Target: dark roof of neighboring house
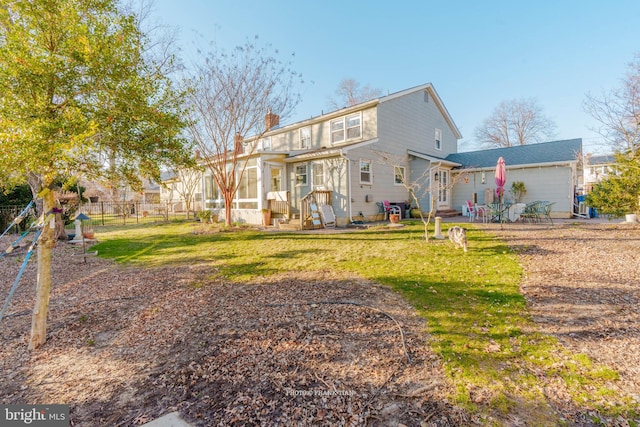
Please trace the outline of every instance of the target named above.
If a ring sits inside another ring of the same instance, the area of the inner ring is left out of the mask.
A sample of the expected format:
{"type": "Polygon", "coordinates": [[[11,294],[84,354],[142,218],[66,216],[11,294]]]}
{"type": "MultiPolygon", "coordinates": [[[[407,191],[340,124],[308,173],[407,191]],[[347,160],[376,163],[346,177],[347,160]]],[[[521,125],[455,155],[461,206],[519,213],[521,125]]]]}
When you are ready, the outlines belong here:
{"type": "Polygon", "coordinates": [[[446,157],[446,160],[462,164],[462,168],[491,168],[495,167],[499,156],[504,158],[506,166],[552,163],[572,161],[576,161],[582,150],[582,138],[577,139],[563,140],[517,146],[451,154],[446,157]]]}
{"type": "Polygon", "coordinates": [[[178,178],[177,177],[177,174],[173,171],[165,171],[161,172],[161,181],[165,181],[178,178]]]}
{"type": "Polygon", "coordinates": [[[592,156],[587,155],[587,162],[589,165],[593,165],[610,164],[615,163],[615,157],[612,155],[590,155],[592,156]]]}

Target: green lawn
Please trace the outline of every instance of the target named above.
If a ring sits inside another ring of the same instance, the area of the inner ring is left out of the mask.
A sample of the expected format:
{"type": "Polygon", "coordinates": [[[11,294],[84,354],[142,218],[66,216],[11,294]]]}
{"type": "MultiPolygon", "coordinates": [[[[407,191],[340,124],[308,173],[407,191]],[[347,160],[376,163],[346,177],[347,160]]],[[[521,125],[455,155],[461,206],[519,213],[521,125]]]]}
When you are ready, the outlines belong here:
{"type": "Polygon", "coordinates": [[[457,250],[447,241],[424,241],[421,223],[416,222],[398,230],[377,229],[341,234],[314,234],[244,231],[197,234],[202,225],[191,223],[173,223],[161,225],[119,227],[98,232],[101,243],[94,247],[101,256],[113,258],[119,262],[143,266],[153,266],[177,263],[209,263],[216,274],[240,282],[290,270],[317,271],[337,270],[353,272],[378,283],[387,285],[403,295],[427,320],[433,350],[441,356],[444,368],[457,391],[450,399],[472,411],[507,415],[512,412],[531,413],[533,425],[558,424],[556,416],[550,408],[542,389],[549,383],[565,388],[576,406],[581,409],[596,409],[609,415],[637,416],[637,408],[630,400],[611,392],[618,374],[612,369],[597,365],[584,355],[568,353],[555,339],[536,330],[527,312],[525,301],[518,287],[523,272],[516,256],[501,242],[479,230],[469,228],[470,251],[457,250]]]}

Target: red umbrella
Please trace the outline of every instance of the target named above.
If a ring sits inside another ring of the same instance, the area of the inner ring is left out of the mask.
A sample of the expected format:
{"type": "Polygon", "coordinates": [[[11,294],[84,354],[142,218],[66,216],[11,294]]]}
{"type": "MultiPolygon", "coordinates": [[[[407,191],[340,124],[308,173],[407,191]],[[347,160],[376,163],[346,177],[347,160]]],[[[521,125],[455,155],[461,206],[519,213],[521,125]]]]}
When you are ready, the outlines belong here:
{"type": "Polygon", "coordinates": [[[498,196],[500,201],[502,200],[502,196],[504,193],[504,186],[506,182],[506,168],[505,163],[503,157],[499,157],[496,168],[495,175],[495,182],[497,187],[496,192],[498,196]]]}

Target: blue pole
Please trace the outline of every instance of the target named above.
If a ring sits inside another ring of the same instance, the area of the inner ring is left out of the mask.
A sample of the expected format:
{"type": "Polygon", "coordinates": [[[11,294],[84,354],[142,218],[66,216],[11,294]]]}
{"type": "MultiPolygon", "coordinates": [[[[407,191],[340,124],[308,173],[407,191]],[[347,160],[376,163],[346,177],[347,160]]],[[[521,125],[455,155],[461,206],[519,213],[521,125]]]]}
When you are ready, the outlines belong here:
{"type": "Polygon", "coordinates": [[[33,200],[29,202],[29,203],[22,211],[8,226],[5,230],[0,236],[1,239],[9,230],[10,230],[12,226],[19,223],[23,218],[23,216],[31,206],[33,204],[33,200]]]}
{"type": "Polygon", "coordinates": [[[4,257],[4,256],[13,251],[17,246],[20,241],[28,234],[29,234],[31,230],[27,229],[29,230],[24,231],[21,236],[12,243],[10,247],[9,247],[4,251],[0,254],[0,258],[4,257]]]}
{"type": "Polygon", "coordinates": [[[40,228],[36,233],[33,241],[28,251],[12,287],[6,300],[0,312],[0,321],[1,321],[16,289],[23,273],[37,243],[42,231],[40,228]]]}

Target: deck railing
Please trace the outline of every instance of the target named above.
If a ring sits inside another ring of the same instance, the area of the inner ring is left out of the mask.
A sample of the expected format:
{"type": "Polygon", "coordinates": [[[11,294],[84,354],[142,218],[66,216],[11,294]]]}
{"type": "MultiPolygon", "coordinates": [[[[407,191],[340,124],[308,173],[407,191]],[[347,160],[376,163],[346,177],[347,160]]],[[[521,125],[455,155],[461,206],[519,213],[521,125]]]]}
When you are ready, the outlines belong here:
{"type": "Polygon", "coordinates": [[[317,206],[326,205],[332,205],[332,191],[328,190],[315,190],[302,197],[300,204],[300,225],[302,229],[306,229],[313,228],[310,205],[314,202],[317,206]]]}

